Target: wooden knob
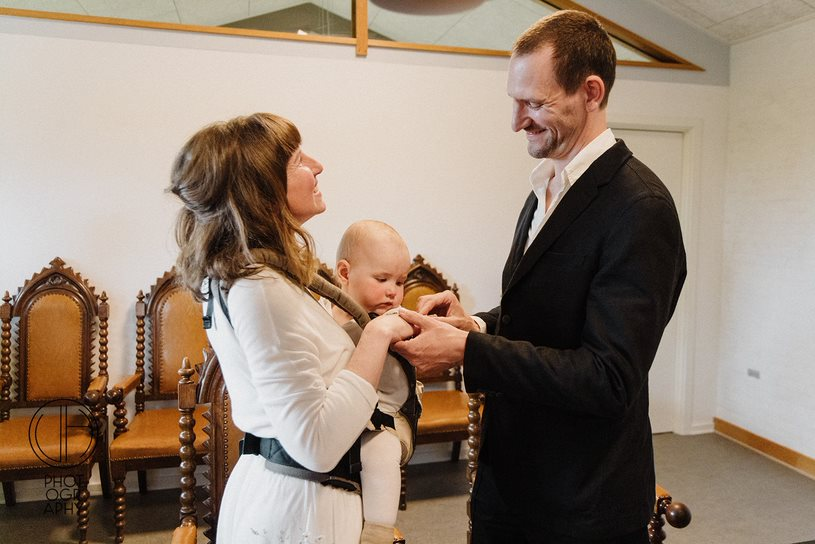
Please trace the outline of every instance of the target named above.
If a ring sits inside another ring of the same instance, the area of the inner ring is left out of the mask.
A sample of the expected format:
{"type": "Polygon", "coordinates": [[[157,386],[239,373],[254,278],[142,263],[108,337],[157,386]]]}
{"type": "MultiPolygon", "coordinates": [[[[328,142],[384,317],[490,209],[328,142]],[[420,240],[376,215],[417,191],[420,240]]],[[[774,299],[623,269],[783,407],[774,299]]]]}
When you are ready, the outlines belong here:
{"type": "Polygon", "coordinates": [[[691,521],[691,512],[685,504],[678,502],[673,502],[665,508],[665,517],[667,521],[672,527],[679,528],[683,528],[689,525],[691,521]]]}

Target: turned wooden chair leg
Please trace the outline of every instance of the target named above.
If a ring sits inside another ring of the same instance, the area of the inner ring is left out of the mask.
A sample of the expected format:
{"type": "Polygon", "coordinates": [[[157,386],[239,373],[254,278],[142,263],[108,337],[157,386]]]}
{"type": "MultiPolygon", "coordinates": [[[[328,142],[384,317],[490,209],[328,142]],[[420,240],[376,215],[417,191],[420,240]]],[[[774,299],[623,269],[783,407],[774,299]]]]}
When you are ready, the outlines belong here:
{"type": "Polygon", "coordinates": [[[77,516],[77,524],[79,536],[79,544],[87,544],[87,533],[89,518],[89,514],[90,494],[88,490],[88,477],[79,477],[77,480],[77,496],[76,500],[77,516]]]}
{"type": "Polygon", "coordinates": [[[114,543],[121,544],[124,539],[124,531],[126,523],[126,488],[124,484],[125,475],[114,475],[113,480],[114,516],[115,538],[114,543]]]}
{"type": "Polygon", "coordinates": [[[6,506],[14,506],[16,503],[16,498],[15,485],[13,481],[8,482],[2,482],[3,491],[5,503],[6,506]]]}

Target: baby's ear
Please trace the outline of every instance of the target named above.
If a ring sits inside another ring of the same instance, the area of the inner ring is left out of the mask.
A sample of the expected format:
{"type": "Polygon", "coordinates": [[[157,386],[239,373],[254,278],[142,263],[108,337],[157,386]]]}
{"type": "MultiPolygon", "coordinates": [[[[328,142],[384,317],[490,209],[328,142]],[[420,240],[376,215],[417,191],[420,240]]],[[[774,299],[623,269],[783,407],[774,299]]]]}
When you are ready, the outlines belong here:
{"type": "Polygon", "coordinates": [[[338,279],[343,286],[347,285],[349,279],[350,267],[350,263],[344,259],[340,259],[336,264],[336,275],[338,279]]]}

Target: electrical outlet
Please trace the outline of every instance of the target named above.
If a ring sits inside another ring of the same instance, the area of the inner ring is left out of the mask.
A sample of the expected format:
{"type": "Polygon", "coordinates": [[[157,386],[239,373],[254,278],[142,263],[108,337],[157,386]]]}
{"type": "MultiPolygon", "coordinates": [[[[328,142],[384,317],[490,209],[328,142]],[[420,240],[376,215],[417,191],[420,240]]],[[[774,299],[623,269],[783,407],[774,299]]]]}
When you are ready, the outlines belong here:
{"type": "Polygon", "coordinates": [[[747,375],[750,377],[757,378],[755,379],[760,379],[760,372],[757,370],[748,368],[747,371],[747,375]]]}

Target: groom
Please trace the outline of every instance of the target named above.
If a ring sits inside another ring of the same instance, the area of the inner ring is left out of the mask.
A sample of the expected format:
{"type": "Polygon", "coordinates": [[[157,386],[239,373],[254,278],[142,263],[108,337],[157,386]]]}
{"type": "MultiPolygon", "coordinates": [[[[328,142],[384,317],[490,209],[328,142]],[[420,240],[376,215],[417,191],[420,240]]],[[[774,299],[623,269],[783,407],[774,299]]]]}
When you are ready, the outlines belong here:
{"type": "Polygon", "coordinates": [[[417,313],[401,313],[419,332],[413,339],[398,343],[395,348],[421,369],[444,368],[462,360],[467,391],[485,393],[482,444],[472,502],[473,543],[648,544],[646,525],[654,504],[655,482],[648,405],[648,374],[665,328],[674,311],[686,274],[686,259],[675,205],[665,185],[607,128],[606,107],[615,76],[616,56],[609,36],[593,16],[577,11],[560,11],[537,22],[516,40],[510,62],[507,89],[513,104],[512,128],[526,133],[529,154],[542,160],[531,174],[532,190],[522,209],[503,274],[501,303],[491,311],[468,316],[451,292],[421,298],[417,313]]]}

